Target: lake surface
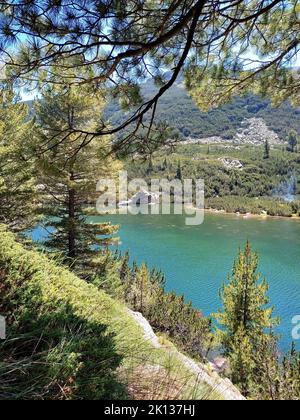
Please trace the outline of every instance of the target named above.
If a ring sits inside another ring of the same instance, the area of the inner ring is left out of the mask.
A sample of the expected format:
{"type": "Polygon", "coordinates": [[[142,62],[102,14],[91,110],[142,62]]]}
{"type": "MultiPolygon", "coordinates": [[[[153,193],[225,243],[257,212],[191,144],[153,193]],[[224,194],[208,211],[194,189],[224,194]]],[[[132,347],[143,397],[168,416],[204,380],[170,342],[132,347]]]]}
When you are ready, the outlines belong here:
{"type": "MultiPolygon", "coordinates": [[[[132,259],[140,263],[144,261],[151,267],[157,267],[165,273],[167,282],[167,289],[182,294],[206,315],[216,311],[220,308],[219,290],[222,283],[230,272],[239,247],[244,245],[248,238],[252,242],[253,248],[259,252],[260,258],[260,271],[267,279],[270,285],[270,296],[272,305],[276,308],[276,315],[281,316],[281,325],[277,331],[282,335],[281,347],[284,351],[289,349],[292,339],[292,318],[296,315],[300,315],[300,221],[285,219],[262,219],[254,218],[246,219],[237,216],[206,214],[204,224],[200,226],[192,227],[185,225],[185,218],[181,216],[153,216],[149,215],[100,217],[100,220],[110,220],[114,223],[121,225],[119,234],[121,242],[120,247],[122,251],[129,250],[132,259]]],[[[40,229],[33,234],[36,240],[41,234],[40,229]]],[[[300,349],[300,341],[296,344],[300,349]]]]}

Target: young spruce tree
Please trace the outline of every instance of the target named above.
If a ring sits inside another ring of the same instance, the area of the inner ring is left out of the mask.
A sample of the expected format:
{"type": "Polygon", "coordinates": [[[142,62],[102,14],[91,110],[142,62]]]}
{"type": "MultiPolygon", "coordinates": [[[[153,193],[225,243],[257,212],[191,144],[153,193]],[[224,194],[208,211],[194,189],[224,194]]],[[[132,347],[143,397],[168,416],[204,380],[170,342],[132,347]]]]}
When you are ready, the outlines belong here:
{"type": "Polygon", "coordinates": [[[251,392],[251,388],[256,381],[257,365],[259,356],[261,356],[262,349],[266,349],[269,341],[274,340],[273,328],[278,321],[272,317],[273,313],[273,308],[267,307],[269,300],[267,296],[268,286],[265,280],[260,280],[260,275],[257,271],[258,267],[258,255],[252,251],[250,244],[247,243],[245,249],[239,253],[237,260],[235,262],[232,274],[229,278],[228,284],[224,285],[221,292],[221,296],[225,310],[216,314],[216,318],[221,328],[218,332],[224,353],[230,362],[231,374],[233,382],[239,386],[243,393],[247,396],[251,392]]]}
{"type": "Polygon", "coordinates": [[[264,146],[264,159],[269,159],[270,157],[270,151],[271,149],[270,144],[268,140],[266,140],[264,146]]]}
{"type": "Polygon", "coordinates": [[[288,146],[287,150],[293,153],[297,151],[298,141],[298,134],[295,130],[291,129],[288,135],[287,142],[288,140],[288,146]]]}

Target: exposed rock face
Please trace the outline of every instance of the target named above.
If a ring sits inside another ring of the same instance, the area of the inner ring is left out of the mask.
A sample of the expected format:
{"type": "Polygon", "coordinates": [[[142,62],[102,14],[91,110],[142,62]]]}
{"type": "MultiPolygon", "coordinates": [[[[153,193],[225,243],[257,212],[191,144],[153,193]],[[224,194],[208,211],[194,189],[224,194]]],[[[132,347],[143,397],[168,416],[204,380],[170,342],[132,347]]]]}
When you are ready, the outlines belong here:
{"type": "Polygon", "coordinates": [[[159,201],[159,195],[155,194],[153,194],[147,191],[142,189],[142,190],[138,192],[132,197],[131,202],[134,205],[138,205],[157,204],[159,201]]]}
{"type": "Polygon", "coordinates": [[[181,144],[187,145],[194,144],[215,144],[220,143],[218,144],[229,142],[221,137],[217,136],[214,136],[210,137],[197,139],[193,138],[188,138],[188,139],[181,142],[181,144]]]}
{"type": "MultiPolygon", "coordinates": [[[[245,400],[245,399],[236,387],[232,383],[229,379],[224,379],[220,377],[213,366],[209,365],[207,366],[201,363],[199,363],[181,353],[175,349],[170,349],[170,356],[176,357],[179,360],[191,371],[196,374],[198,379],[208,385],[214,390],[218,392],[226,400],[245,400]]],[[[158,349],[163,347],[148,321],[141,314],[128,309],[129,312],[143,330],[145,339],[154,347],[158,349]]]]}
{"type": "Polygon", "coordinates": [[[129,309],[129,312],[135,320],[142,328],[144,332],[144,336],[145,340],[150,342],[154,348],[160,348],[161,346],[157,337],[148,321],[144,318],[142,314],[138,312],[135,312],[129,309]]]}
{"type": "Polygon", "coordinates": [[[133,205],[131,206],[148,205],[158,204],[160,199],[160,198],[159,194],[154,194],[147,191],[143,189],[139,191],[134,195],[132,197],[129,201],[124,201],[119,203],[120,208],[121,207],[133,205]]]}
{"type": "Polygon", "coordinates": [[[197,139],[189,138],[181,143],[183,144],[222,144],[232,142],[238,145],[243,144],[262,145],[268,140],[270,144],[282,144],[282,142],[277,134],[269,128],[263,119],[254,117],[254,118],[247,119],[242,122],[242,127],[238,129],[236,134],[233,140],[227,140],[219,136],[197,139]]]}
{"type": "Polygon", "coordinates": [[[241,170],[243,169],[243,165],[240,161],[236,159],[224,158],[219,158],[218,160],[228,169],[234,169],[241,170]]]}
{"type": "Polygon", "coordinates": [[[248,144],[259,145],[264,144],[268,140],[270,144],[278,144],[282,143],[280,139],[277,134],[273,131],[269,129],[264,120],[260,118],[250,118],[252,119],[245,120],[242,124],[242,128],[239,129],[233,141],[239,144],[248,144]]]}

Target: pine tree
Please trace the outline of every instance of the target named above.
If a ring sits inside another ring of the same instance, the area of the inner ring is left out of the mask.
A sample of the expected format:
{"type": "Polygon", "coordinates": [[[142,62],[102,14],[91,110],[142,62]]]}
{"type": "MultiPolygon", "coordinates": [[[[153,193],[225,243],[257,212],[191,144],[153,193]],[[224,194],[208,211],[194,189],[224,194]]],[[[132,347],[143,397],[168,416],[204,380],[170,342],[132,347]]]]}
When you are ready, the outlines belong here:
{"type": "MultiPolygon", "coordinates": [[[[266,95],[272,95],[277,103],[289,99],[295,103],[299,103],[299,84],[297,72],[290,66],[286,66],[286,62],[297,58],[299,43],[299,13],[297,0],[274,1],[258,0],[219,2],[207,2],[203,0],[186,2],[174,1],[98,1],[90,0],[71,2],[65,0],[53,1],[32,0],[17,2],[1,2],[1,21],[0,34],[5,61],[9,63],[13,79],[24,76],[35,81],[38,75],[44,84],[51,80],[51,67],[63,58],[65,63],[56,70],[59,77],[66,67],[74,71],[73,58],[77,57],[80,67],[88,69],[84,77],[72,72],[67,82],[62,75],[63,82],[71,85],[82,82],[101,85],[127,107],[135,107],[126,120],[125,128],[131,126],[135,135],[137,126],[145,128],[146,113],[150,111],[149,120],[153,122],[151,114],[159,99],[176,81],[180,72],[185,74],[186,84],[197,104],[205,109],[222,105],[237,94],[251,89],[266,95]],[[152,74],[154,81],[161,86],[160,91],[147,98],[144,106],[140,106],[142,96],[138,85],[152,74]],[[268,54],[272,61],[257,60],[252,66],[243,66],[244,57],[254,49],[258,57],[268,54]],[[205,34],[214,34],[218,32],[217,36],[207,36],[204,42],[199,43],[205,26],[205,34]],[[248,40],[244,48],[236,49],[232,45],[239,45],[242,39],[248,40]]],[[[112,132],[124,130],[124,120],[112,132]]]]}
{"type": "Polygon", "coordinates": [[[288,135],[288,151],[292,152],[292,153],[296,152],[298,143],[298,135],[296,131],[295,130],[291,130],[288,135]]]}
{"type": "Polygon", "coordinates": [[[264,147],[264,159],[269,159],[270,157],[270,145],[268,140],[266,140],[264,147]]]}
{"type": "Polygon", "coordinates": [[[176,174],[176,178],[175,176],[176,179],[181,181],[182,179],[182,172],[181,163],[179,160],[176,174]]]}
{"type": "Polygon", "coordinates": [[[254,371],[251,388],[251,398],[262,400],[277,400],[281,399],[283,382],[282,379],[282,365],[279,359],[278,342],[278,337],[273,334],[265,335],[265,339],[260,340],[259,346],[256,350],[255,366],[254,371]]]}
{"type": "Polygon", "coordinates": [[[291,350],[284,358],[282,366],[282,378],[283,378],[281,386],[281,399],[286,400],[300,400],[300,352],[296,350],[295,344],[293,343],[291,350]]]}
{"type": "Polygon", "coordinates": [[[108,294],[113,297],[117,299],[122,299],[124,295],[124,283],[121,278],[119,269],[120,265],[120,257],[116,255],[106,248],[102,253],[97,256],[95,265],[94,263],[92,280],[93,284],[103,290],[108,294]]]}
{"type": "Polygon", "coordinates": [[[147,170],[147,175],[150,175],[153,171],[154,169],[153,164],[152,157],[150,157],[149,162],[149,164],[147,170]]]}
{"type": "Polygon", "coordinates": [[[165,171],[168,169],[168,163],[167,158],[165,158],[163,163],[162,170],[165,171]]]}
{"type": "Polygon", "coordinates": [[[33,227],[36,221],[36,202],[35,198],[36,186],[36,181],[32,159],[34,137],[33,122],[29,120],[29,115],[28,108],[25,104],[17,103],[14,93],[9,89],[4,88],[0,92],[0,222],[9,226],[11,230],[20,231],[33,227]]]}
{"type": "Polygon", "coordinates": [[[224,285],[221,292],[221,298],[224,306],[224,310],[215,315],[218,322],[221,328],[218,332],[222,346],[224,354],[230,361],[232,379],[241,389],[245,395],[248,395],[255,377],[255,370],[257,362],[257,356],[265,342],[273,338],[272,330],[278,321],[272,317],[273,309],[268,307],[269,299],[267,296],[268,286],[265,280],[260,280],[260,274],[257,273],[258,265],[258,255],[252,250],[248,241],[244,251],[240,251],[238,258],[235,262],[232,274],[229,278],[228,284],[224,285]]]}
{"type": "Polygon", "coordinates": [[[251,395],[252,398],[263,400],[300,400],[300,352],[297,351],[294,342],[291,349],[282,359],[282,357],[278,349],[278,338],[272,335],[270,340],[269,336],[261,345],[257,352],[256,366],[255,371],[254,383],[251,395]]]}
{"type": "Polygon", "coordinates": [[[119,272],[121,282],[123,285],[123,298],[125,303],[129,302],[128,301],[128,296],[130,295],[130,291],[132,286],[133,279],[132,278],[132,269],[131,269],[129,264],[130,260],[130,257],[128,252],[126,252],[124,256],[119,259],[121,259],[120,272],[120,274],[119,272]]]}
{"type": "Polygon", "coordinates": [[[137,309],[142,313],[144,312],[146,303],[147,303],[147,295],[149,291],[150,282],[148,269],[147,268],[145,264],[143,263],[139,269],[137,270],[136,277],[136,281],[138,289],[138,305],[137,309]]]}
{"type": "Polygon", "coordinates": [[[46,225],[52,232],[46,244],[49,249],[61,252],[64,260],[73,267],[82,268],[88,274],[87,268],[98,251],[99,247],[108,245],[112,241],[112,237],[118,229],[109,223],[89,222],[86,205],[96,203],[96,183],[101,178],[113,178],[120,166],[112,157],[107,157],[110,149],[110,142],[108,137],[99,137],[93,138],[88,135],[74,133],[74,129],[83,131],[95,128],[97,123],[96,118],[103,109],[104,104],[100,97],[85,87],[65,87],[60,85],[56,85],[42,91],[42,98],[36,106],[37,119],[39,126],[40,139],[42,144],[47,144],[47,150],[43,152],[38,162],[40,181],[44,186],[43,203],[43,212],[46,217],[46,225]]]}

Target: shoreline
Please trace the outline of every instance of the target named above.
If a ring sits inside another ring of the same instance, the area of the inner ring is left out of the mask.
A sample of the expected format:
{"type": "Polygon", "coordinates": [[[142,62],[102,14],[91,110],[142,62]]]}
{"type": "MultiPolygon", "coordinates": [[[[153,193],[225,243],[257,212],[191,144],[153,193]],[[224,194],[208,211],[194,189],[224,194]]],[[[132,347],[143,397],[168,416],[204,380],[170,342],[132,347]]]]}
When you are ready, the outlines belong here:
{"type": "Polygon", "coordinates": [[[267,214],[257,214],[249,212],[248,213],[228,212],[224,211],[226,210],[219,210],[211,208],[205,208],[204,211],[205,213],[219,215],[230,216],[234,216],[239,218],[248,219],[258,219],[262,220],[267,219],[278,219],[291,220],[300,221],[300,216],[274,216],[267,214]]]}
{"type": "MultiPolygon", "coordinates": [[[[283,220],[300,221],[300,216],[274,216],[266,214],[266,215],[262,214],[262,215],[251,213],[250,212],[246,214],[242,213],[228,212],[211,208],[208,208],[204,209],[204,214],[209,214],[219,216],[229,216],[245,220],[255,219],[263,221],[264,220],[283,220]]],[[[116,210],[117,211],[113,211],[101,214],[101,216],[110,216],[122,215],[116,210]]],[[[90,214],[90,216],[95,217],[100,216],[97,212],[96,214],[90,214]]],[[[202,211],[201,209],[197,209],[195,210],[202,211]]]]}

